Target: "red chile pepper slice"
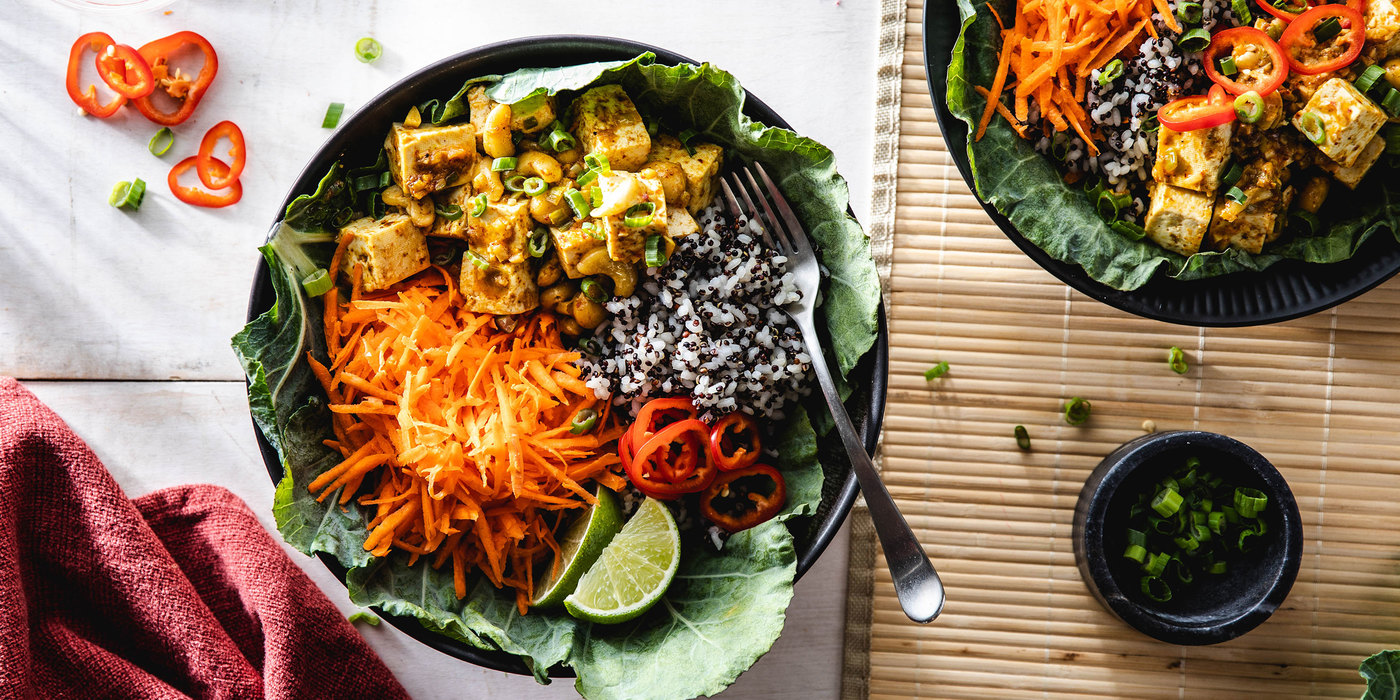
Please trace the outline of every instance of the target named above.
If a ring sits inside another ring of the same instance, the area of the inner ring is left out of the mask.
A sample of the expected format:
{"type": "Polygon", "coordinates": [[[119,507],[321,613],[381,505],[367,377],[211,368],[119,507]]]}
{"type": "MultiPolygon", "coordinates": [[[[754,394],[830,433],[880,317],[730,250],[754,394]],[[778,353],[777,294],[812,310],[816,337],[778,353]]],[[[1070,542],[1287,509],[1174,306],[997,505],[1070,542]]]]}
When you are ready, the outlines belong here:
{"type": "MultiPolygon", "coordinates": [[[[239,201],[242,195],[241,182],[235,180],[225,192],[213,193],[191,186],[182,186],[178,181],[182,174],[197,166],[198,156],[191,156],[176,164],[168,176],[168,185],[176,198],[186,203],[203,207],[217,208],[231,205],[239,201]]],[[[219,159],[211,157],[209,163],[215,176],[226,179],[230,171],[229,166],[219,159]]]]}
{"type": "Polygon", "coordinates": [[[703,422],[695,419],[684,419],[669,425],[652,435],[639,448],[633,444],[635,451],[631,460],[623,458],[623,466],[632,484],[649,497],[667,500],[705,489],[714,479],[717,471],[706,457],[705,446],[709,431],[703,422]]]}
{"type": "Polygon", "coordinates": [[[1321,5],[1308,10],[1300,15],[1285,29],[1278,42],[1292,70],[1305,75],[1313,75],[1338,70],[1352,63],[1359,55],[1365,42],[1365,23],[1361,12],[1347,5],[1321,5]],[[1320,46],[1313,32],[1320,23],[1329,18],[1335,18],[1342,28],[1340,33],[1321,44],[1341,42],[1347,46],[1338,56],[1319,60],[1314,58],[1301,58],[1300,54],[1313,52],[1320,46]]]}
{"type": "Polygon", "coordinates": [[[676,421],[686,419],[696,419],[699,415],[690,398],[678,397],[654,399],[646,403],[638,412],[637,418],[629,430],[632,434],[632,443],[634,448],[643,444],[647,436],[676,421]]]}
{"type": "Polygon", "coordinates": [[[1163,126],[1178,132],[1183,132],[1215,127],[1233,121],[1236,117],[1233,102],[1221,86],[1214,84],[1209,94],[1181,98],[1165,105],[1157,112],[1158,120],[1163,126]]]}
{"type": "Polygon", "coordinates": [[[91,49],[100,57],[108,47],[116,45],[111,37],[104,32],[92,32],[80,36],[72,46],[67,67],[65,86],[70,98],[87,113],[97,118],[107,118],[114,114],[128,100],[119,94],[106,104],[99,104],[96,85],[90,84],[84,88],[79,87],[81,60],[84,51],[91,49]]]}
{"type": "Polygon", "coordinates": [[[207,40],[196,32],[182,31],[151,42],[139,48],[139,54],[150,66],[155,83],[160,89],[145,97],[133,101],[133,105],[147,118],[153,122],[166,126],[179,125],[190,117],[215,77],[218,67],[217,54],[207,40]],[[172,56],[184,46],[193,46],[204,56],[204,64],[193,78],[170,64],[172,56]],[[154,104],[153,97],[158,93],[163,93],[179,105],[172,111],[163,111],[154,104]]]}
{"type": "Polygon", "coordinates": [[[786,486],[782,475],[772,466],[757,464],[742,469],[721,473],[701,496],[701,512],[703,516],[726,531],[733,533],[753,527],[775,517],[782,509],[786,500],[786,486]]]}
{"type": "Polygon", "coordinates": [[[217,190],[228,187],[240,178],[246,164],[246,145],[240,128],[231,121],[223,121],[213,126],[203,137],[197,156],[198,160],[196,170],[202,183],[208,188],[217,190]],[[217,177],[212,169],[211,164],[214,159],[214,149],[221,138],[228,138],[230,145],[227,156],[233,161],[228,167],[227,177],[217,177]]]}
{"type": "Polygon", "coordinates": [[[1236,27],[1216,33],[1203,57],[1205,71],[1211,80],[1233,95],[1239,95],[1252,90],[1263,96],[1269,95],[1283,83],[1289,73],[1289,64],[1279,46],[1264,31],[1251,27],[1236,27]],[[1231,78],[1219,73],[1217,60],[1226,56],[1232,56],[1236,46],[1255,46],[1264,55],[1258,60],[1269,62],[1268,70],[1260,70],[1263,76],[1243,79],[1245,71],[1241,71],[1231,78]]]}
{"type": "MultiPolygon", "coordinates": [[[[1256,0],[1257,4],[1266,12],[1287,23],[1291,22],[1307,10],[1325,3],[1312,0],[1256,0]]],[[[1364,15],[1366,6],[1366,0],[1347,0],[1346,5],[1364,15]]]]}
{"type": "Polygon", "coordinates": [[[114,44],[99,52],[94,59],[99,76],[113,90],[128,99],[137,99],[147,96],[154,90],[155,86],[150,67],[134,48],[126,45],[114,44]]]}
{"type": "Polygon", "coordinates": [[[757,422],[750,416],[737,410],[721,418],[711,429],[709,442],[710,458],[721,471],[730,471],[745,468],[755,464],[761,455],[761,444],[757,422]]]}

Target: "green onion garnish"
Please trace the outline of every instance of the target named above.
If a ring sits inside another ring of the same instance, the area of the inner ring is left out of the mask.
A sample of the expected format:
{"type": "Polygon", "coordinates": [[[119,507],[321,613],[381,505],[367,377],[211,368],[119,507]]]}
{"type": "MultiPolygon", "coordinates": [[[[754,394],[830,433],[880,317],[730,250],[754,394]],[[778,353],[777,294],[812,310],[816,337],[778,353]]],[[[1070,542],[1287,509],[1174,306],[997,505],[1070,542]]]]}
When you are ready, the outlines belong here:
{"type": "Polygon", "coordinates": [[[1391,86],[1386,92],[1381,104],[1384,110],[1392,117],[1400,117],[1400,91],[1391,86]]]}
{"type": "Polygon", "coordinates": [[[579,435],[593,429],[599,417],[596,410],[589,408],[585,408],[576,413],[571,423],[570,432],[575,435],[579,435]]]}
{"type": "Polygon", "coordinates": [[[652,268],[661,267],[667,264],[668,258],[664,237],[659,234],[653,234],[647,237],[645,245],[645,261],[647,266],[652,268]]]}
{"type": "Polygon", "coordinates": [[[503,172],[516,169],[518,163],[518,159],[514,157],[499,157],[494,159],[491,166],[491,170],[495,172],[503,172]]]}
{"type": "Polygon", "coordinates": [[[584,352],[594,356],[600,356],[603,350],[597,340],[589,337],[580,337],[577,342],[577,347],[584,352]]]}
{"type": "Polygon", "coordinates": [[[1238,73],[1238,68],[1232,55],[1227,55],[1220,58],[1217,62],[1217,69],[1222,75],[1229,76],[1238,73]]]}
{"type": "Polygon", "coordinates": [[[1091,403],[1080,397],[1072,397],[1065,405],[1063,411],[1066,424],[1077,426],[1087,422],[1091,411],[1091,403]]]}
{"type": "Polygon", "coordinates": [[[464,212],[460,206],[456,204],[450,204],[446,206],[439,205],[435,206],[435,211],[436,215],[447,220],[455,220],[459,219],[463,216],[464,212]]]}
{"type": "Polygon", "coordinates": [[[319,267],[300,281],[307,294],[312,297],[318,297],[329,291],[333,285],[331,279],[327,270],[319,267]]]}
{"type": "Polygon", "coordinates": [[[1122,76],[1125,71],[1125,66],[1122,60],[1115,58],[1103,67],[1097,79],[1099,86],[1107,86],[1122,76]]]}
{"type": "Polygon", "coordinates": [[[625,226],[632,228],[639,228],[649,225],[653,220],[656,207],[655,202],[643,202],[634,205],[628,208],[625,213],[623,222],[625,226]]]}
{"type": "Polygon", "coordinates": [[[517,173],[503,180],[503,185],[507,191],[514,192],[523,192],[525,188],[526,176],[519,173],[517,173]]]}
{"type": "Polygon", "coordinates": [[[1127,531],[1127,540],[1130,545],[1146,546],[1147,536],[1145,532],[1129,528],[1127,531]]]}
{"type": "Polygon", "coordinates": [[[591,205],[583,193],[576,189],[570,189],[566,191],[565,196],[567,202],[577,218],[583,218],[588,216],[592,209],[591,205]]]}
{"type": "Polygon", "coordinates": [[[351,189],[356,192],[363,192],[369,190],[378,190],[388,186],[390,179],[388,171],[378,173],[374,173],[351,178],[351,189]]]}
{"type": "Polygon", "coordinates": [[[1146,234],[1145,228],[1135,223],[1124,220],[1117,220],[1110,223],[1110,229],[1132,240],[1142,240],[1146,234]]]}
{"type": "Polygon", "coordinates": [[[1211,36],[1209,32],[1201,28],[1197,27],[1184,32],[1178,40],[1177,45],[1181,50],[1189,53],[1193,53],[1202,51],[1209,47],[1211,42],[1211,36]]]}
{"type": "Polygon", "coordinates": [[[611,172],[609,160],[605,154],[594,152],[584,156],[583,160],[587,169],[600,171],[605,174],[611,172]]]}
{"type": "Polygon", "coordinates": [[[1172,593],[1168,584],[1159,577],[1155,576],[1145,576],[1141,578],[1140,586],[1141,592],[1154,602],[1163,603],[1169,602],[1172,598],[1172,593]]]}
{"type": "Polygon", "coordinates": [[[925,371],[923,375],[926,381],[931,381],[945,375],[949,370],[950,366],[948,362],[944,361],[940,361],[939,363],[925,371]]]}
{"type": "Polygon", "coordinates": [[[699,133],[693,129],[687,129],[678,134],[678,139],[686,149],[689,155],[694,155],[695,149],[690,145],[690,141],[699,133]]]}
{"type": "Polygon", "coordinates": [[[174,141],[174,133],[167,127],[163,127],[152,136],[148,144],[148,151],[153,155],[160,157],[166,154],[172,146],[174,141]]]}
{"type": "Polygon", "coordinates": [[[1158,492],[1152,499],[1150,503],[1151,508],[1164,518],[1174,515],[1179,511],[1184,499],[1177,490],[1169,487],[1158,492]]]}
{"type": "Polygon", "coordinates": [[[1300,130],[1309,141],[1317,145],[1321,145],[1327,141],[1327,136],[1322,118],[1314,112],[1308,111],[1304,111],[1297,115],[1297,123],[1300,130]]]}
{"type": "Polygon", "coordinates": [[[1227,562],[1222,560],[1213,562],[1208,567],[1208,573],[1215,575],[1225,574],[1227,570],[1227,562]]]}
{"type": "MultiPolygon", "coordinates": [[[[342,228],[351,222],[355,217],[355,210],[348,206],[342,208],[334,214],[331,220],[334,228],[342,228]]],[[[378,202],[382,205],[382,200],[376,197],[371,200],[371,213],[374,219],[382,215],[373,213],[374,208],[373,203],[378,202]]]]}
{"type": "Polygon", "coordinates": [[[1246,205],[1248,201],[1248,197],[1242,189],[1236,186],[1232,186],[1225,192],[1225,197],[1235,203],[1241,205],[1246,205]]]}
{"type": "Polygon", "coordinates": [[[1125,550],[1123,556],[1140,564],[1145,562],[1147,555],[1147,551],[1143,546],[1135,544],[1129,544],[1125,550]]]}
{"type": "Polygon", "coordinates": [[[1189,369],[1184,353],[1180,347],[1172,346],[1169,350],[1168,359],[1169,365],[1172,371],[1178,374],[1185,374],[1189,369]]]}
{"type": "Polygon", "coordinates": [[[590,236],[598,240],[605,240],[606,237],[599,224],[595,222],[585,222],[581,224],[581,229],[590,236]]]}
{"type": "Polygon", "coordinates": [[[1225,523],[1225,517],[1223,512],[1217,511],[1208,514],[1208,528],[1216,535],[1222,534],[1225,523]]]}
{"type": "Polygon", "coordinates": [[[550,247],[550,238],[547,230],[542,227],[536,227],[529,238],[528,249],[531,257],[539,258],[544,256],[548,251],[550,247]]]}
{"type": "Polygon", "coordinates": [[[477,218],[482,216],[486,212],[488,205],[488,198],[486,193],[482,193],[473,197],[470,201],[469,213],[471,217],[477,218]]]}
{"type": "Polygon", "coordinates": [[[1237,116],[1241,122],[1248,124],[1254,124],[1263,117],[1265,104],[1261,95],[1257,92],[1250,90],[1236,97],[1234,101],[1234,108],[1237,116]]]}
{"type": "Polygon", "coordinates": [[[1232,9],[1238,26],[1247,26],[1253,24],[1253,17],[1245,0],[1232,0],[1232,9]]]}
{"type": "Polygon", "coordinates": [[[1132,198],[1128,192],[1115,192],[1104,188],[1097,196],[1096,207],[1101,217],[1108,221],[1113,221],[1118,219],[1121,212],[1131,204],[1132,198]]]}
{"type": "Polygon", "coordinates": [[[578,187],[584,187],[595,181],[599,174],[599,170],[590,168],[579,175],[575,182],[578,187]]]}
{"type": "Polygon", "coordinates": [[[576,143],[574,137],[565,130],[560,122],[557,120],[550,125],[544,138],[540,143],[545,148],[558,152],[566,151],[575,147],[576,143]]]}
{"type": "Polygon", "coordinates": [[[1013,432],[1018,448],[1024,451],[1029,451],[1031,448],[1031,441],[1027,429],[1022,425],[1018,425],[1014,427],[1013,432]]]}
{"type": "Polygon", "coordinates": [[[592,278],[587,278],[582,281],[580,288],[584,295],[590,300],[600,304],[608,300],[608,294],[601,284],[592,278]]]}
{"type": "Polygon", "coordinates": [[[1243,167],[1238,161],[1234,161],[1221,177],[1220,184],[1226,187],[1232,187],[1238,183],[1243,175],[1243,167]]]}
{"type": "Polygon", "coordinates": [[[655,121],[649,121],[647,124],[647,129],[649,136],[654,138],[659,132],[660,126],[659,122],[655,121]]]}
{"type": "Polygon", "coordinates": [[[1257,489],[1241,487],[1234,491],[1234,506],[1240,517],[1245,518],[1253,518],[1267,506],[1267,496],[1257,489]]]}
{"type": "Polygon", "coordinates": [[[1176,13],[1178,18],[1184,23],[1193,24],[1201,21],[1203,11],[1203,6],[1197,2],[1182,2],[1177,5],[1176,13]]]}
{"type": "Polygon", "coordinates": [[[591,208],[596,208],[601,206],[603,202],[603,196],[601,188],[595,185],[587,189],[591,208]]]}
{"type": "Polygon", "coordinates": [[[1149,556],[1147,560],[1142,566],[1142,570],[1150,575],[1155,576],[1161,575],[1164,571],[1171,558],[1170,555],[1160,551],[1149,556]]]}
{"type": "Polygon", "coordinates": [[[1339,20],[1335,17],[1327,17],[1318,22],[1313,31],[1313,35],[1316,42],[1320,44],[1329,40],[1337,36],[1341,32],[1342,28],[1339,20]]]}
{"type": "Polygon", "coordinates": [[[1400,126],[1389,126],[1384,133],[1384,139],[1386,143],[1385,153],[1392,155],[1400,155],[1400,126]]]}
{"type": "Polygon", "coordinates": [[[123,181],[116,184],[109,196],[109,205],[118,208],[125,208],[131,211],[138,211],[143,201],[146,184],[141,178],[135,178],[132,182],[123,181]]]}
{"type": "Polygon", "coordinates": [[[1147,116],[1140,121],[1139,128],[1145,133],[1150,134],[1159,131],[1161,126],[1156,114],[1154,113],[1147,116]]]}
{"type": "Polygon", "coordinates": [[[322,122],[322,128],[332,129],[336,127],[339,122],[345,107],[344,103],[332,102],[328,106],[322,122]]]}
{"type": "Polygon", "coordinates": [[[1372,65],[1367,67],[1359,77],[1353,82],[1358,91],[1365,93],[1369,91],[1385,74],[1385,70],[1379,65],[1372,65]]]}
{"type": "Polygon", "coordinates": [[[523,190],[527,196],[536,196],[545,192],[548,186],[545,180],[540,177],[529,177],[524,180],[523,185],[523,190]]]}
{"type": "Polygon", "coordinates": [[[371,63],[380,57],[383,52],[382,44],[377,40],[371,37],[362,37],[355,44],[354,51],[357,59],[364,63],[371,63]]]}
{"type": "Polygon", "coordinates": [[[488,269],[492,266],[487,259],[474,251],[468,249],[464,254],[464,259],[482,271],[488,269]]]}
{"type": "Polygon", "coordinates": [[[351,614],[348,618],[349,623],[363,622],[372,626],[378,626],[380,623],[380,618],[373,614],[365,611],[359,611],[351,614]]]}

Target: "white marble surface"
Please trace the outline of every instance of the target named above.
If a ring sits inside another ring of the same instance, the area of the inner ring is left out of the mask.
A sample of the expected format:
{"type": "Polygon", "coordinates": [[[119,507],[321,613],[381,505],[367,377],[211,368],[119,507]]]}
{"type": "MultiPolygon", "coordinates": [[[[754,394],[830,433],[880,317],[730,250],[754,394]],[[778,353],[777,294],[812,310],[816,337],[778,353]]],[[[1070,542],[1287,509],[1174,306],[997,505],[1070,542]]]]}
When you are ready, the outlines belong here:
{"type": "MultiPolygon", "coordinates": [[[[653,43],[730,70],[800,131],[830,146],[851,185],[857,215],[868,210],[878,4],[873,0],[724,0],[695,3],[582,0],[517,4],[345,1],[236,3],[178,0],[160,12],[89,15],[46,0],[18,0],[0,14],[0,327],[0,373],[19,377],[87,439],[130,495],[195,480],[223,485],[243,497],[271,528],[271,489],[253,439],[241,379],[227,340],[241,326],[256,253],[285,190],[329,132],[318,128],[328,102],[345,102],[348,111],[419,66],[463,50],[512,37],[556,33],[608,34],[653,43]],[[121,42],[137,45],[184,28],[205,34],[220,53],[220,76],[192,120],[176,128],[177,143],[163,160],[149,155],[145,145],[156,128],[132,111],[103,122],[80,115],[61,87],[68,48],[80,33],[102,29],[121,42]],[[224,210],[201,210],[174,200],[164,183],[177,159],[193,153],[204,130],[224,118],[241,124],[250,150],[243,202],[224,210]],[[145,203],[137,214],[111,209],[105,202],[113,183],[137,177],[150,183],[145,203]],[[364,34],[380,38],[387,52],[377,64],[363,65],[352,57],[353,42],[364,34]]],[[[844,533],[797,589],[783,638],[724,695],[733,698],[835,698],[839,688],[845,561],[844,533]]],[[[542,688],[526,679],[481,669],[430,650],[386,625],[364,633],[417,698],[572,697],[568,683],[542,688]]],[[[292,553],[339,606],[352,611],[343,588],[316,561],[292,553]]]]}

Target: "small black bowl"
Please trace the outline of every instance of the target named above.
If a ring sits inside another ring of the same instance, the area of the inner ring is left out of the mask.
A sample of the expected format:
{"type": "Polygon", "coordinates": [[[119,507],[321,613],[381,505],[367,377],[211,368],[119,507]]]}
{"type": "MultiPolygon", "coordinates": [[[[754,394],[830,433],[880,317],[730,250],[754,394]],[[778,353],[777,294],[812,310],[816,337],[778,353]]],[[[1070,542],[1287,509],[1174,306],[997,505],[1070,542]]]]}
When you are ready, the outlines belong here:
{"type": "Polygon", "coordinates": [[[1264,622],[1286,598],[1300,568],[1303,535],[1298,506],[1285,480],[1267,459],[1250,447],[1225,435],[1198,431],[1177,431],[1146,435],[1124,444],[1105,457],[1086,481],[1077,503],[1073,525],[1073,541],[1078,567],[1088,588],[1107,609],[1138,631],[1165,642],[1187,645],[1213,644],[1236,638],[1264,622]],[[1137,565],[1121,555],[1126,547],[1128,511],[1138,496],[1193,456],[1201,460],[1203,468],[1238,487],[1254,487],[1268,496],[1268,505],[1261,514],[1267,529],[1262,546],[1233,561],[1226,574],[1175,593],[1168,603],[1155,603],[1140,592],[1137,565]]]}

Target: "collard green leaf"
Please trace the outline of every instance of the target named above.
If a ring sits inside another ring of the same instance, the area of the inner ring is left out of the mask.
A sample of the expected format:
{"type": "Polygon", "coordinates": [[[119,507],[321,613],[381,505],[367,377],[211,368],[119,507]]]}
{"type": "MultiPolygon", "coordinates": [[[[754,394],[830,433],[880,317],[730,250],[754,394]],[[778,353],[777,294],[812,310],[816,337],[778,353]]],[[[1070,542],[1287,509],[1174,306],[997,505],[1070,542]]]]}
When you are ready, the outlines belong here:
{"type": "MultiPolygon", "coordinates": [[[[1081,266],[1092,278],[1115,289],[1130,290],[1144,285],[1158,272],[1183,281],[1261,270],[1285,258],[1315,263],[1331,263],[1349,259],[1372,234],[1386,229],[1400,237],[1400,178],[1371,175],[1356,193],[1334,194],[1321,214],[1331,224],[1319,235],[1295,238],[1270,246],[1265,253],[1256,255],[1236,250],[1203,252],[1187,257],[1165,250],[1147,240],[1133,240],[1110,229],[1079,188],[1066,184],[1050,160],[1034,151],[1031,141],[1020,138],[1003,118],[994,115],[981,141],[968,140],[967,148],[977,194],[1008,218],[1024,237],[1056,259],[1081,266]]],[[[991,87],[1001,37],[990,8],[994,6],[1003,18],[1015,16],[1013,0],[993,0],[975,5],[969,0],[957,0],[962,27],[949,64],[947,101],[950,111],[974,130],[987,102],[972,86],[991,87]]]]}
{"type": "Polygon", "coordinates": [[[1386,650],[1375,654],[1363,661],[1359,668],[1360,674],[1367,684],[1367,689],[1361,700],[1400,700],[1400,651],[1386,650]]]}
{"type": "Polygon", "coordinates": [[[778,454],[776,466],[784,476],[788,503],[777,517],[781,522],[797,516],[815,514],[821,500],[823,483],[823,472],[818,463],[816,434],[805,410],[799,406],[783,427],[777,438],[775,448],[778,454]],[[808,467],[814,464],[819,465],[815,470],[808,467]]]}

